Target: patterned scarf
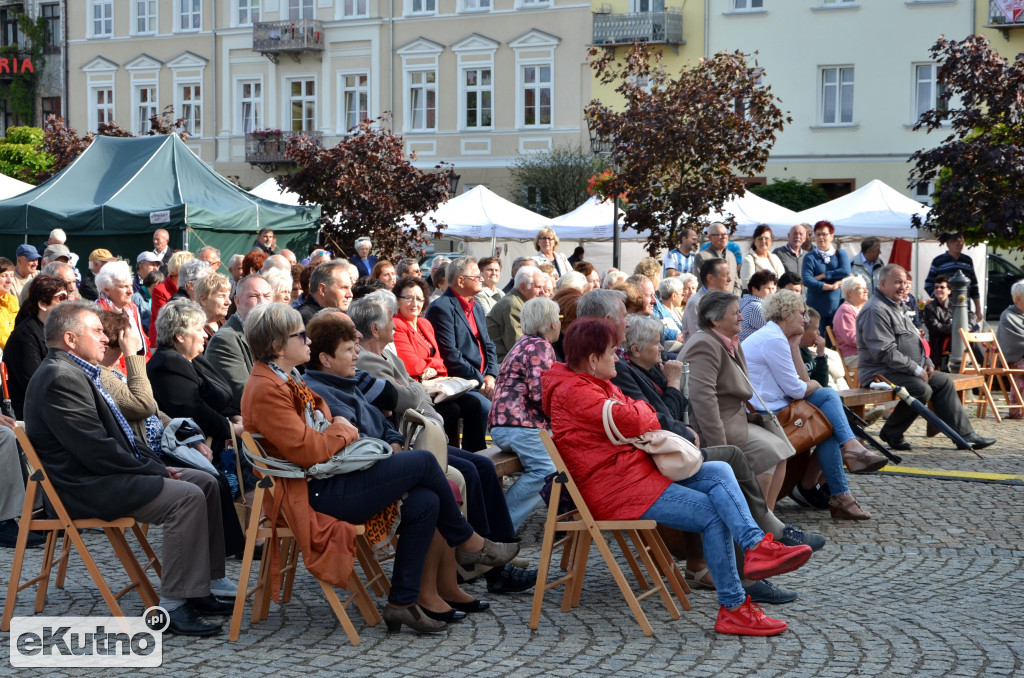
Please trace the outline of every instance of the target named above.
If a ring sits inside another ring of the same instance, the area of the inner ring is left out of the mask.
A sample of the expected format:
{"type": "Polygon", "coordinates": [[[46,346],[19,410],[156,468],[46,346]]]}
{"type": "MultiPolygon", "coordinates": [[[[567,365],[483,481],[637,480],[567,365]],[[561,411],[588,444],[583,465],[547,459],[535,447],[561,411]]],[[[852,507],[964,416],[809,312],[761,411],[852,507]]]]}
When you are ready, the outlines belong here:
{"type": "Polygon", "coordinates": [[[813,250],[823,261],[827,266],[830,262],[831,258],[835,253],[835,249],[831,248],[826,251],[819,249],[821,248],[816,248],[813,250]]]}

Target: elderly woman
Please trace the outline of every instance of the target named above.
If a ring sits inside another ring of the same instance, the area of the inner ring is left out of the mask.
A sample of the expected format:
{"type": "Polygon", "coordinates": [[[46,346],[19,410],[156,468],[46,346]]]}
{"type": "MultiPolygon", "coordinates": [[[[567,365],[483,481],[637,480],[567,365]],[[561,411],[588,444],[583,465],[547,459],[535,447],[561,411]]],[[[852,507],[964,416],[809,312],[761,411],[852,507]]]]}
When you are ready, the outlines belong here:
{"type": "Polygon", "coordinates": [[[20,309],[17,295],[13,293],[15,270],[15,266],[12,261],[4,257],[0,257],[0,348],[4,347],[8,338],[13,331],[16,317],[20,309]]]}
{"type": "Polygon", "coordinates": [[[775,273],[769,270],[760,269],[756,271],[751,275],[747,284],[748,294],[741,298],[739,306],[743,322],[741,332],[739,336],[741,342],[766,323],[763,310],[764,300],[777,291],[777,278],[775,273]]]}
{"type": "Polygon", "coordinates": [[[532,258],[538,266],[549,264],[555,267],[557,278],[573,270],[565,255],[556,251],[560,240],[554,230],[549,227],[543,227],[538,232],[534,240],[535,249],[539,253],[532,258]]]}
{"type": "Polygon", "coordinates": [[[743,256],[740,272],[741,285],[748,286],[751,277],[755,272],[763,270],[772,272],[777,278],[784,274],[786,270],[781,260],[772,250],[773,234],[771,228],[766,224],[760,224],[755,228],[752,243],[748,252],[743,256]]]}
{"type": "MultiPolygon", "coordinates": [[[[1024,281],[1018,281],[1011,286],[1012,305],[1008,306],[1001,314],[996,334],[1001,349],[1010,368],[1017,369],[1024,369],[1024,281]]],[[[1016,383],[1018,392],[1024,389],[1024,375],[1018,372],[1011,375],[1016,383]]],[[[1015,419],[1024,418],[1024,411],[1020,408],[1009,409],[1008,417],[1015,419]]],[[[1009,399],[1011,404],[1020,405],[1015,393],[1010,389],[1009,399]]]]}
{"type": "Polygon", "coordinates": [[[56,305],[68,299],[69,294],[61,277],[40,274],[31,281],[25,302],[20,308],[15,320],[15,326],[3,351],[3,361],[8,371],[7,385],[16,419],[22,419],[25,394],[29,382],[48,352],[43,330],[46,318],[56,305]]]}
{"type": "Polygon", "coordinates": [[[206,322],[203,326],[205,338],[203,352],[216,332],[225,324],[228,312],[231,305],[231,284],[226,276],[216,273],[212,273],[198,280],[194,287],[195,299],[206,315],[206,322]]]}
{"type": "Polygon", "coordinates": [[[821,316],[819,331],[824,335],[825,327],[833,325],[833,317],[841,302],[840,282],[852,273],[849,258],[845,251],[833,246],[835,228],[832,223],[824,220],[816,223],[813,230],[815,247],[803,257],[802,268],[802,287],[806,291],[807,305],[816,309],[821,316]]]}
{"type": "Polygon", "coordinates": [[[285,303],[289,303],[292,299],[292,293],[294,285],[294,280],[290,272],[275,268],[272,268],[261,274],[270,284],[272,293],[272,302],[285,303]]]}
{"type": "Polygon", "coordinates": [[[481,259],[478,263],[483,286],[482,290],[473,297],[483,309],[486,316],[502,297],[504,297],[504,293],[498,285],[501,274],[501,262],[499,257],[493,256],[481,259]]]}
{"type": "Polygon", "coordinates": [[[825,476],[830,491],[829,506],[832,518],[865,521],[871,515],[862,510],[850,491],[843,469],[843,463],[853,473],[873,472],[886,465],[886,457],[868,451],[853,434],[847,422],[840,397],[835,390],[822,386],[800,370],[804,364],[798,353],[798,343],[805,331],[807,323],[803,298],[794,292],[784,289],[768,300],[765,306],[767,325],[743,342],[750,379],[760,398],[753,397],[751,404],[761,412],[766,406],[776,412],[786,407],[794,400],[805,399],[822,411],[833,427],[833,434],[815,448],[815,456],[825,476]]]}
{"type": "MultiPolygon", "coordinates": [[[[99,296],[96,303],[106,310],[124,314],[129,322],[129,330],[135,337],[140,347],[139,352],[143,355],[148,354],[148,347],[142,323],[141,315],[135,303],[131,301],[133,290],[132,272],[127,262],[119,261],[112,261],[103,265],[96,277],[95,281],[99,296]]],[[[122,360],[120,366],[123,371],[126,366],[122,360]]]]}
{"type": "Polygon", "coordinates": [[[769,509],[773,511],[785,477],[786,460],[794,453],[792,448],[760,426],[748,421],[746,404],[753,396],[747,374],[747,365],[738,337],[742,323],[736,295],[712,289],[702,297],[698,309],[698,331],[686,341],[680,360],[690,363],[689,391],[690,405],[694,415],[691,419],[704,445],[736,445],[742,450],[757,477],[769,509]]]}
{"type": "Polygon", "coordinates": [[[596,520],[653,520],[675,529],[702,533],[707,565],[716,584],[720,606],[715,628],[718,633],[745,635],[775,635],[787,629],[785,622],[769,618],[743,591],[734,561],[733,541],[745,549],[744,568],[746,576],[756,580],[794,570],[808,560],[812,549],[808,546],[786,547],[761,530],[750,515],[730,467],[725,462],[707,461],[692,478],[674,483],[660,473],[648,454],[639,453],[633,446],[611,443],[604,430],[602,412],[606,401],[612,400],[611,416],[624,437],[632,437],[661,428],[655,412],[648,403],[627,397],[610,380],[615,374],[620,330],[603,318],[580,318],[573,324],[565,338],[566,364],[557,363],[541,375],[544,411],[550,418],[554,441],[596,520]]]}
{"type": "Polygon", "coordinates": [[[594,266],[588,262],[582,261],[574,264],[574,270],[584,275],[588,283],[588,288],[584,292],[601,288],[601,279],[600,274],[594,266]]]}
{"type": "Polygon", "coordinates": [[[560,334],[559,308],[556,302],[546,298],[537,297],[526,301],[521,313],[523,336],[512,348],[503,361],[496,382],[492,405],[488,418],[488,426],[493,442],[503,449],[516,452],[523,466],[523,473],[506,492],[505,498],[516,531],[522,526],[540,500],[539,492],[547,475],[556,471],[539,436],[539,431],[550,429],[550,420],[543,410],[541,402],[541,374],[552,367],[557,358],[551,344],[560,334]]]}
{"type": "Polygon", "coordinates": [[[837,349],[847,367],[856,368],[858,363],[856,333],[856,319],[861,309],[868,300],[869,292],[867,285],[862,277],[858,275],[851,275],[841,281],[840,289],[845,303],[841,304],[834,314],[832,325],[837,344],[837,349]]]}
{"type": "Polygon", "coordinates": [[[149,329],[147,338],[149,347],[155,346],[157,342],[156,331],[156,321],[162,308],[174,295],[178,289],[178,277],[181,267],[186,263],[195,259],[194,255],[187,251],[173,253],[167,264],[167,275],[164,281],[154,287],[151,291],[151,309],[149,329]]]}
{"type": "MultiPolygon", "coordinates": [[[[419,277],[406,276],[397,282],[394,289],[399,312],[394,315],[394,348],[409,374],[420,381],[447,376],[447,369],[442,359],[431,322],[419,315],[423,308],[427,287],[425,282],[419,277]]],[[[447,399],[437,404],[437,410],[444,420],[446,432],[450,441],[459,441],[459,421],[462,421],[461,449],[477,451],[485,448],[485,417],[481,403],[477,398],[464,395],[453,399],[447,399]]]]}
{"type": "MultiPolygon", "coordinates": [[[[349,524],[365,523],[390,510],[397,500],[401,499],[401,519],[388,603],[382,614],[390,632],[398,631],[403,624],[419,632],[437,632],[446,628],[446,623],[429,618],[416,603],[425,562],[436,529],[457,552],[456,556],[461,565],[502,565],[517,555],[518,544],[499,544],[484,539],[466,522],[433,455],[425,450],[410,450],[378,461],[367,469],[320,479],[280,479],[281,506],[296,534],[308,570],[322,580],[341,587],[347,586],[354,553],[355,532],[349,524]]],[[[310,350],[300,313],[284,304],[274,303],[255,308],[245,320],[245,336],[256,361],[241,402],[246,431],[263,435],[262,444],[269,455],[306,467],[325,461],[358,437],[359,431],[343,417],[332,415],[325,401],[303,383],[296,369],[310,359],[310,350]]]]}
{"type": "Polygon", "coordinates": [[[386,289],[392,290],[397,280],[397,276],[395,267],[389,260],[380,260],[374,265],[370,278],[381,281],[386,289]]]}

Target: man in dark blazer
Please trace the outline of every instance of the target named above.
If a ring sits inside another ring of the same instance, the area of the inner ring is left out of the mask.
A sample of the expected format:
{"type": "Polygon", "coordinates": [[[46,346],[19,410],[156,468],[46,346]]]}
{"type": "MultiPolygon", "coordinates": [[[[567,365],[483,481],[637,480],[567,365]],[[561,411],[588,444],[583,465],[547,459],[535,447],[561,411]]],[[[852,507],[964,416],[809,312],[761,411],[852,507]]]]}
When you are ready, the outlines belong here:
{"type": "Polygon", "coordinates": [[[368,238],[363,237],[356,240],[354,246],[357,253],[348,260],[358,269],[359,277],[366,276],[370,276],[374,267],[378,262],[378,258],[370,253],[372,246],[372,241],[368,238]]]}
{"type": "Polygon", "coordinates": [[[131,515],[141,523],[163,524],[161,605],[170,613],[170,632],[186,635],[206,636],[218,633],[222,626],[205,621],[200,614],[229,614],[233,605],[211,595],[211,585],[225,586],[224,545],[218,484],[213,476],[197,470],[166,467],[143,441],[138,441],[111,396],[101,389],[99,364],[108,343],[95,305],[87,302],[65,302],[50,312],[44,331],[49,352],[28,385],[24,412],[26,431],[72,518],[97,518],[109,520],[131,515]]]}

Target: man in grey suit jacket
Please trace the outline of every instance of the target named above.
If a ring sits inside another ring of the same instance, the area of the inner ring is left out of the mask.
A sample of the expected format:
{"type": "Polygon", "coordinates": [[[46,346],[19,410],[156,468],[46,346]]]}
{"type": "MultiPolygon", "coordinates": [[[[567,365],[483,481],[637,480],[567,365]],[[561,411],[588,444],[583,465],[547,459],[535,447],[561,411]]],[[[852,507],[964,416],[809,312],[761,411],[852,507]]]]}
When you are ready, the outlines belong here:
{"type": "Polygon", "coordinates": [[[266,279],[255,273],[242,279],[236,284],[234,300],[236,311],[211,339],[204,355],[231,387],[233,404],[236,410],[240,411],[242,395],[254,363],[250,349],[244,335],[244,322],[248,315],[256,306],[269,303],[272,298],[272,290],[266,279]]]}
{"type": "Polygon", "coordinates": [[[95,305],[87,302],[65,302],[52,310],[43,329],[49,352],[28,385],[24,410],[26,431],[71,517],[111,520],[129,515],[141,522],[163,525],[161,605],[169,612],[171,632],[202,637],[219,633],[221,626],[205,621],[199,614],[229,614],[233,605],[211,595],[211,584],[222,590],[231,584],[225,580],[223,532],[218,481],[211,475],[197,470],[169,468],[137,438],[112,398],[101,388],[99,363],[106,350],[107,340],[95,305]]]}

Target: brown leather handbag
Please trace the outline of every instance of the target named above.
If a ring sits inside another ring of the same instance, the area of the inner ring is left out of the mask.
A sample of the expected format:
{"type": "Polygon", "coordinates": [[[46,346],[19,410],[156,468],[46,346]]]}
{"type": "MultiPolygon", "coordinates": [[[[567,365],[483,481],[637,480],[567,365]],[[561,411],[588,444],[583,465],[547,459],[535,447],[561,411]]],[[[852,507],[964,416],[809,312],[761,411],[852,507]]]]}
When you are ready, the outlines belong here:
{"type": "Polygon", "coordinates": [[[829,438],[833,433],[833,426],[823,412],[805,399],[799,399],[793,401],[784,408],[775,413],[790,442],[798,453],[807,451],[829,438]]]}

